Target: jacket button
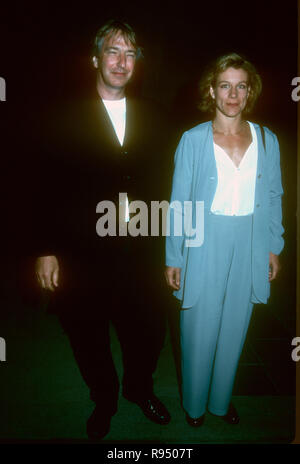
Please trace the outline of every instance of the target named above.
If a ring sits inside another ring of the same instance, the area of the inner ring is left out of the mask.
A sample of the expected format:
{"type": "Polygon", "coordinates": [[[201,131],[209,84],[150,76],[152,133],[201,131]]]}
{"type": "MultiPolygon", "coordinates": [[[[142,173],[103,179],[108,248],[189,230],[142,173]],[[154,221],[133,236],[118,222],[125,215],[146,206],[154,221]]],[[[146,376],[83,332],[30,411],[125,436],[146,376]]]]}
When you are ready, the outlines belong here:
{"type": "Polygon", "coordinates": [[[260,173],[258,176],[259,179],[262,177],[260,173]]]}
{"type": "Polygon", "coordinates": [[[260,207],[260,204],[257,204],[256,206],[257,208],[260,207]]]}

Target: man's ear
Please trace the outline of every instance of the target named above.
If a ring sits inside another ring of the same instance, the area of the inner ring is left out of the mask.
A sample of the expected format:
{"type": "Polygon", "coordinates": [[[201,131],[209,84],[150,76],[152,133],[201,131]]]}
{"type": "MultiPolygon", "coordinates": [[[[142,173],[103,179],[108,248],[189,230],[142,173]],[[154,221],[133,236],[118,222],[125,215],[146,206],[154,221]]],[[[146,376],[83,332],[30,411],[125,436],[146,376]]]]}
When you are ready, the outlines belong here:
{"type": "Polygon", "coordinates": [[[214,98],[215,100],[215,96],[214,91],[211,85],[210,88],[210,94],[213,100],[214,98]]]}
{"type": "Polygon", "coordinates": [[[95,56],[94,55],[92,59],[93,65],[95,68],[98,68],[98,58],[95,56]]]}

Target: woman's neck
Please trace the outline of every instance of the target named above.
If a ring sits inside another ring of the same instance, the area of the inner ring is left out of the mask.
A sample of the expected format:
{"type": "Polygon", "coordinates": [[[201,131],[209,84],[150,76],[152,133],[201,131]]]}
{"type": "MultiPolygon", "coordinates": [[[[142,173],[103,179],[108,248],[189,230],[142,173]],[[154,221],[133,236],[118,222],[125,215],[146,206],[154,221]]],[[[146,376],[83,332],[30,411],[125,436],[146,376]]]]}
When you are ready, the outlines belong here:
{"type": "Polygon", "coordinates": [[[214,132],[216,132],[220,133],[224,135],[237,135],[242,132],[244,131],[247,126],[247,122],[243,119],[241,117],[235,118],[231,118],[216,116],[212,121],[214,132]]]}

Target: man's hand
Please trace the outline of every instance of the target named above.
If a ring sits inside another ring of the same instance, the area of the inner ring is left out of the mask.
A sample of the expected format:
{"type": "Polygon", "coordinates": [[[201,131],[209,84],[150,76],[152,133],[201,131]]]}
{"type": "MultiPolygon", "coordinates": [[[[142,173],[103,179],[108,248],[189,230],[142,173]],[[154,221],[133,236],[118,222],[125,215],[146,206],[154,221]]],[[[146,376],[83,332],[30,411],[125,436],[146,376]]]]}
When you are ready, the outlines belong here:
{"type": "Polygon", "coordinates": [[[270,282],[276,278],[281,268],[278,255],[276,255],[271,252],[270,251],[269,260],[269,282],[270,282]]]}
{"type": "Polygon", "coordinates": [[[58,287],[59,275],[59,266],[57,258],[54,256],[45,256],[37,258],[35,266],[35,270],[39,283],[42,288],[47,290],[54,291],[58,287]]]}
{"type": "Polygon", "coordinates": [[[168,286],[175,290],[179,290],[180,288],[181,268],[176,267],[166,266],[165,271],[165,276],[168,286]]]}

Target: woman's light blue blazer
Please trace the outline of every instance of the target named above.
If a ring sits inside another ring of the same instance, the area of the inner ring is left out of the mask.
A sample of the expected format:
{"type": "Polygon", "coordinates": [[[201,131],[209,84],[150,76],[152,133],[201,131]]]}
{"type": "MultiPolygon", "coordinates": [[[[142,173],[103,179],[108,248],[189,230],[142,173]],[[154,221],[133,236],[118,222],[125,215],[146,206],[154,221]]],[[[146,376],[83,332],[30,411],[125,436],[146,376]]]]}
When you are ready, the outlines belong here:
{"type": "MultiPolygon", "coordinates": [[[[213,282],[206,282],[205,276],[206,268],[206,253],[210,246],[214,246],[210,241],[211,214],[210,210],[217,186],[217,170],[214,153],[212,123],[210,121],[198,125],[184,133],[177,148],[175,155],[175,163],[170,204],[175,201],[182,205],[186,201],[192,201],[193,209],[193,226],[195,222],[195,201],[204,201],[204,240],[202,246],[192,247],[186,246],[186,235],[176,236],[173,227],[177,208],[169,208],[169,234],[166,238],[166,265],[181,268],[181,288],[173,293],[182,303],[183,308],[192,307],[198,300],[201,295],[203,285],[213,285],[213,282]]],[[[269,266],[269,252],[279,255],[283,248],[284,242],[282,236],[284,230],[282,226],[282,211],[281,200],[283,192],[281,180],[280,157],[279,145],[276,135],[265,127],[265,150],[259,125],[253,123],[257,134],[258,152],[252,238],[252,303],[266,303],[270,294],[270,284],[268,280],[269,266]]]]}

